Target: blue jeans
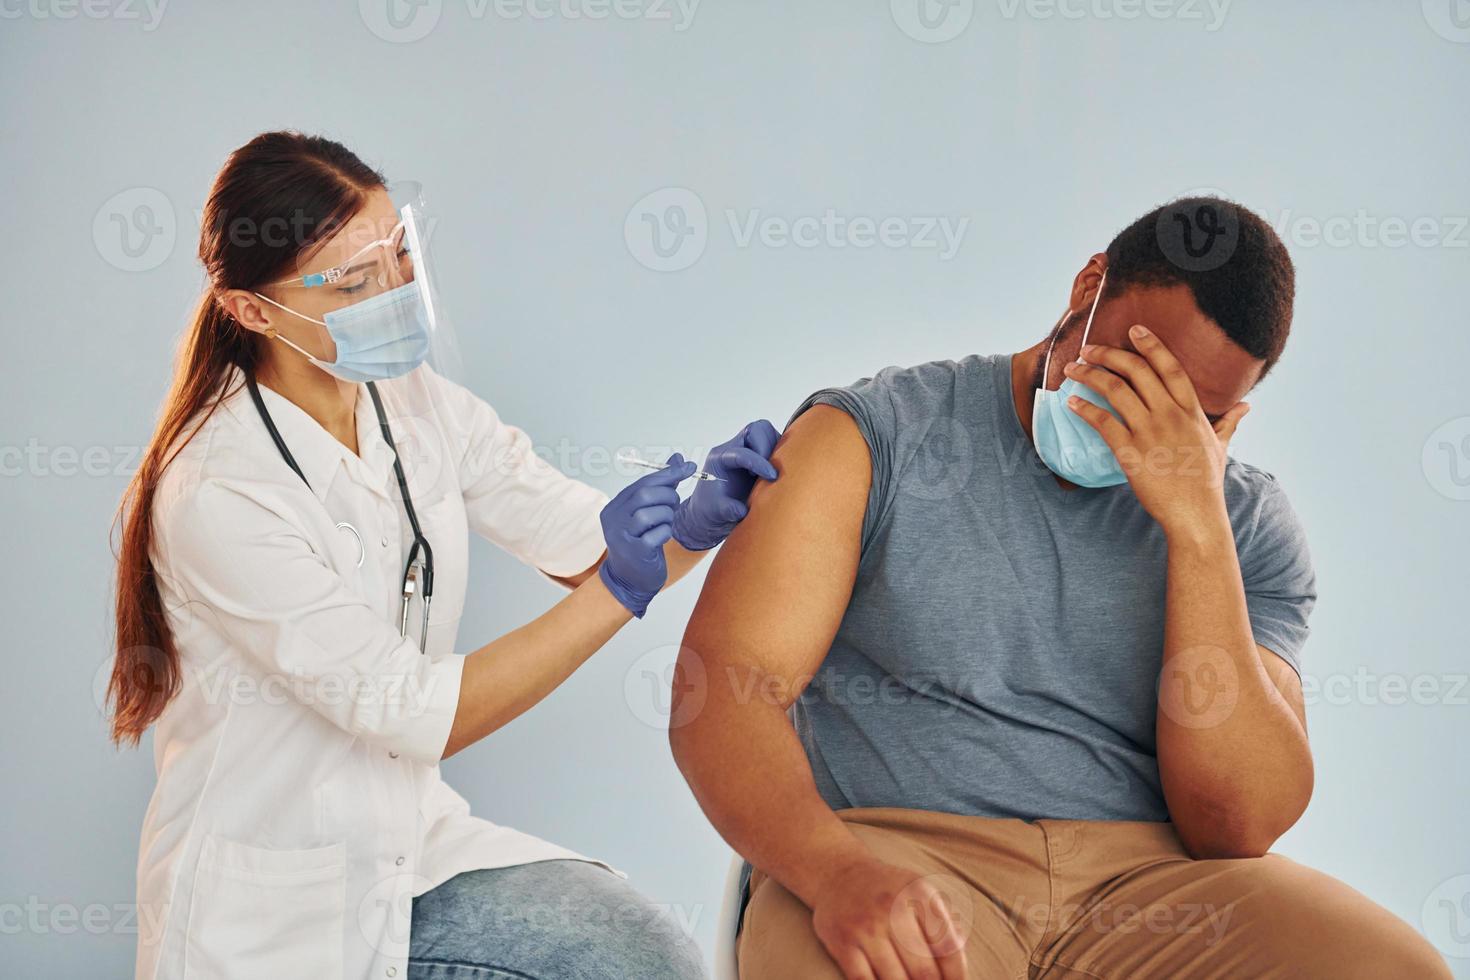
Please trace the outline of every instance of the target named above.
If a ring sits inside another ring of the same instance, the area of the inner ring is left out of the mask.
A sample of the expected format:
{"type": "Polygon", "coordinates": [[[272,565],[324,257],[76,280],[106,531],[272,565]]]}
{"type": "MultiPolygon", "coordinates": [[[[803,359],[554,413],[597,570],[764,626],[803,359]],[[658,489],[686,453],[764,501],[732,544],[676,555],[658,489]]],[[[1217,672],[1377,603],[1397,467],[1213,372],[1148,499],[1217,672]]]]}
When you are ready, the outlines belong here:
{"type": "Polygon", "coordinates": [[[659,909],[615,875],[600,866],[577,860],[548,860],[520,866],[463,872],[413,900],[408,980],[699,980],[706,976],[700,950],[666,910],[659,909]]]}

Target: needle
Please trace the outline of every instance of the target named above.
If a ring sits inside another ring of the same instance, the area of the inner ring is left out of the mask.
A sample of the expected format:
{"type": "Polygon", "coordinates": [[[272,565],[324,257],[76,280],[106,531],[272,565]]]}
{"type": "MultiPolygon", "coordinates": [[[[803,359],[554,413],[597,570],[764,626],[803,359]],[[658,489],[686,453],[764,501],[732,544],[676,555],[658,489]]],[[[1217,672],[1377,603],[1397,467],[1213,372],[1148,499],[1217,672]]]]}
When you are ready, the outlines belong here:
{"type": "MultiPolygon", "coordinates": [[[[619,454],[617,458],[619,461],[650,470],[657,471],[667,469],[667,465],[646,460],[630,454],[619,454]]],[[[697,479],[708,481],[718,481],[723,482],[723,478],[718,477],[703,471],[699,471],[692,475],[697,479]]]]}

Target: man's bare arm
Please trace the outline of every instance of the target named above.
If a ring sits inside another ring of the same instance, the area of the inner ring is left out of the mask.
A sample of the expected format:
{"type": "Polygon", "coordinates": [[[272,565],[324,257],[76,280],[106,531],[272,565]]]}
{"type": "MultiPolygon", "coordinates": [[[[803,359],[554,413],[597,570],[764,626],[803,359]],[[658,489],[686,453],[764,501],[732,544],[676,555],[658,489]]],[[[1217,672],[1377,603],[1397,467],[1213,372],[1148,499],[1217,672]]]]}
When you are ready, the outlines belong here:
{"type": "Polygon", "coordinates": [[[1228,444],[1249,406],[1239,402],[1212,423],[1202,408],[1192,381],[1172,353],[1143,325],[1133,325],[1129,334],[1137,352],[1101,345],[1083,346],[1084,360],[1067,365],[1064,373],[1108,397],[1121,419],[1075,396],[1068,405],[1096,428],[1122,463],[1139,502],[1158,522],[1168,542],[1163,676],[1157,712],[1156,751],[1163,791],[1176,831],[1192,857],[1257,857],[1300,817],[1311,795],[1313,776],[1299,684],[1288,664],[1255,644],[1233,530],[1223,490],[1228,444]],[[1194,688],[1206,687],[1200,708],[1194,688]]]}
{"type": "Polygon", "coordinates": [[[1313,784],[1313,764],[1306,731],[1304,700],[1299,678],[1284,660],[1254,642],[1231,526],[1222,509],[1211,533],[1169,535],[1165,646],[1156,733],[1161,782],[1174,826],[1190,854],[1199,858],[1260,856],[1300,818],[1310,800],[1313,784]],[[1195,680],[1210,684],[1202,709],[1195,704],[1195,680]]]}
{"type": "Polygon", "coordinates": [[[677,669],[670,736],[674,757],[705,813],[731,846],[811,906],[822,875],[867,851],[819,796],[807,760],[786,713],[826,655],[849,600],[859,558],[861,528],[871,478],[868,450],[853,420],[838,409],[818,405],[790,425],[772,457],[781,479],[759,485],[751,495],[751,513],[729,538],[713,563],[685,635],[677,669]]]}
{"type": "Polygon", "coordinates": [[[810,766],[785,712],[823,661],[849,602],[859,560],[861,530],[871,478],[869,451],[853,420],[837,409],[817,405],[791,425],[772,457],[781,478],[753,491],[750,514],[722,547],[688,627],[680,655],[669,733],[674,756],[706,814],[731,846],[811,908],[813,931],[849,980],[962,979],[966,974],[965,939],[952,915],[939,927],[916,911],[948,908],[943,895],[920,872],[881,862],[832,811],[816,790],[810,766]]]}

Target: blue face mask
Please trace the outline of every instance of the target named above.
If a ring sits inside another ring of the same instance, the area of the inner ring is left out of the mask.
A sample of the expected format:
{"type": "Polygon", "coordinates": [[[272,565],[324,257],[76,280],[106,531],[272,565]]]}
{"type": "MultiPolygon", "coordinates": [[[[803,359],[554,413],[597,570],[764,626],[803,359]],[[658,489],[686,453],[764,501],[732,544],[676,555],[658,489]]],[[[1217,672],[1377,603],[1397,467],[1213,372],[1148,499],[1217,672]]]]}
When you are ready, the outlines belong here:
{"type": "Polygon", "coordinates": [[[410,282],[363,301],[326,313],[323,321],[308,317],[257,293],[260,298],[288,312],[326,327],[336,348],[336,359],[331,362],[322,361],[275,331],[268,332],[300,352],[320,368],[337,377],[350,382],[364,382],[392,379],[406,374],[426,361],[431,345],[429,318],[422,292],[416,283],[410,282]]]}
{"type": "MultiPolygon", "coordinates": [[[[1053,473],[1078,486],[1093,488],[1113,486],[1126,482],[1127,478],[1113,453],[1096,429],[1070,409],[1066,404],[1068,397],[1075,395],[1118,416],[1116,412],[1104,396],[1070,378],[1065,379],[1056,391],[1045,390],[1052,350],[1049,346],[1043,370],[1042,385],[1034,394],[1032,433],[1038,455],[1053,473]]],[[[1082,345],[1086,343],[1106,278],[1105,273],[1098,287],[1082,338],[1082,345]]]]}

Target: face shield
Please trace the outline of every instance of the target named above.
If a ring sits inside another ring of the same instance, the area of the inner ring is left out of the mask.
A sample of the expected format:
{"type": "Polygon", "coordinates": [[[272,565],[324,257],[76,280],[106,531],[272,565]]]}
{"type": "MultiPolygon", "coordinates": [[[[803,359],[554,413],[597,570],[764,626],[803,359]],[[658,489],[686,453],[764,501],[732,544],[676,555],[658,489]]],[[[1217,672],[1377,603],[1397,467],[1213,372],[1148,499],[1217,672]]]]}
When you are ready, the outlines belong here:
{"type": "MultiPolygon", "coordinates": [[[[398,185],[388,191],[398,220],[381,236],[359,246],[346,260],[268,284],[280,297],[279,301],[256,292],[262,300],[324,329],[335,355],[330,359],[319,357],[272,328],[267,334],[293,347],[328,373],[347,381],[364,382],[400,377],[426,362],[439,374],[456,380],[462,375],[458,344],[443,315],[430,256],[430,234],[434,225],[416,185],[398,185]]],[[[349,225],[348,230],[364,238],[359,225],[349,225]]]]}

